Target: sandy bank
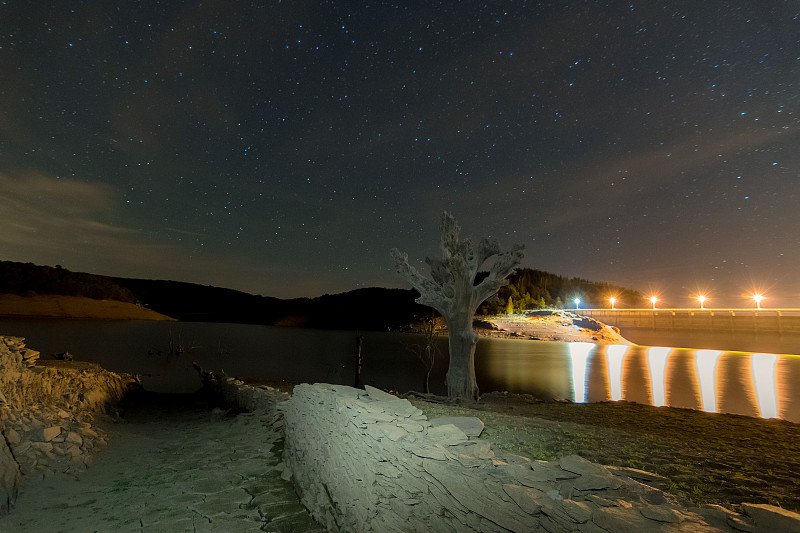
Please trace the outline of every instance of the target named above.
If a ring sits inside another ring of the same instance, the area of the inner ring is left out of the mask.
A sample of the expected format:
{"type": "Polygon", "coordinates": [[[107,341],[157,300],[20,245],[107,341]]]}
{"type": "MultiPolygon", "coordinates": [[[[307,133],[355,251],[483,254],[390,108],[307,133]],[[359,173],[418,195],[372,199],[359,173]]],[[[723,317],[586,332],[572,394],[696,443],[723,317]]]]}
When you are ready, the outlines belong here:
{"type": "Polygon", "coordinates": [[[56,295],[38,295],[27,297],[10,294],[0,294],[0,316],[13,317],[26,317],[125,320],[175,320],[170,317],[136,305],[119,301],[105,300],[97,300],[88,298],[56,295]]]}
{"type": "Polygon", "coordinates": [[[483,336],[566,342],[589,342],[601,344],[633,344],[620,335],[617,329],[609,326],[590,318],[563,311],[540,311],[526,314],[502,315],[482,318],[482,322],[490,324],[497,329],[477,328],[478,333],[483,336]]]}

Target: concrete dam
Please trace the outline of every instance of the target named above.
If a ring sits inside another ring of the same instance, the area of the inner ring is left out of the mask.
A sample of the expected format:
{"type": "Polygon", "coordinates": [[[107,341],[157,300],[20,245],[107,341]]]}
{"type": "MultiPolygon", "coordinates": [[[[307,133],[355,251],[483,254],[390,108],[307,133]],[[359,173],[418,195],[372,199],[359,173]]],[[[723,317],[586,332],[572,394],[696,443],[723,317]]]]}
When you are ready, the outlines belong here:
{"type": "Polygon", "coordinates": [[[621,328],[627,327],[739,333],[800,333],[800,309],[650,309],[581,309],[574,312],[581,315],[593,318],[603,323],[621,328]]]}

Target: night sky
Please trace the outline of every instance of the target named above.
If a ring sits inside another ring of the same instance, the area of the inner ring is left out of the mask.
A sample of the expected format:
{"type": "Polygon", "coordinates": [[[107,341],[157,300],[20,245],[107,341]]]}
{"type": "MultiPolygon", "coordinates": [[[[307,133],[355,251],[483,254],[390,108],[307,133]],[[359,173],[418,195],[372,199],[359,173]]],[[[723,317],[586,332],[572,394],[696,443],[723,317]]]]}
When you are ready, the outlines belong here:
{"type": "Polygon", "coordinates": [[[451,211],[469,236],[495,235],[505,249],[517,242],[526,246],[524,266],[658,293],[663,301],[686,307],[699,289],[709,295],[707,306],[753,306],[744,296],[757,287],[768,295],[763,306],[800,306],[800,5],[797,1],[555,2],[467,1],[456,2],[166,1],[7,1],[0,2],[0,258],[110,275],[189,281],[281,297],[312,296],[371,286],[408,287],[392,269],[388,249],[398,247],[416,261],[437,253],[439,215],[451,211]]]}

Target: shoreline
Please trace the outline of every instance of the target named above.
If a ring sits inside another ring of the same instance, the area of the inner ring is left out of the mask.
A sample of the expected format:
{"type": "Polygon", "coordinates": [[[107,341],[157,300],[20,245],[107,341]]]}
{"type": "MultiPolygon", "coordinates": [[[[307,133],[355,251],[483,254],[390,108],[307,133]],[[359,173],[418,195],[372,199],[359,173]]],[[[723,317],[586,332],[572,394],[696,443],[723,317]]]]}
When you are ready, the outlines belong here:
{"type": "Polygon", "coordinates": [[[479,335],[486,337],[565,342],[587,342],[599,344],[613,344],[632,345],[633,343],[622,336],[617,328],[610,326],[591,318],[585,317],[571,312],[556,310],[543,310],[541,311],[532,311],[522,314],[488,316],[479,318],[476,330],[479,335]]]}
{"type": "Polygon", "coordinates": [[[23,296],[12,294],[0,294],[0,318],[74,319],[123,320],[140,320],[175,321],[176,319],[134,304],[115,300],[98,300],[82,297],[58,295],[45,295],[23,296]]]}

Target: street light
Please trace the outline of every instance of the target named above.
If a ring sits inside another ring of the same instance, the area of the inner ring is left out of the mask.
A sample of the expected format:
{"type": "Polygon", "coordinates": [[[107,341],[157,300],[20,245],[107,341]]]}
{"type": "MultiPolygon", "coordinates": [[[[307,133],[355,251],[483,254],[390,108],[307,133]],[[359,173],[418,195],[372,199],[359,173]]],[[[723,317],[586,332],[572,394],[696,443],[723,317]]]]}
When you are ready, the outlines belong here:
{"type": "Polygon", "coordinates": [[[609,299],[611,305],[611,309],[614,310],[615,308],[616,298],[612,297],[609,299]]]}
{"type": "Polygon", "coordinates": [[[579,310],[579,305],[581,301],[579,298],[575,298],[573,301],[575,305],[575,309],[578,310],[579,310]]]}
{"type": "Polygon", "coordinates": [[[699,301],[701,310],[705,309],[704,308],[704,302],[706,301],[706,297],[703,295],[699,295],[701,296],[697,296],[697,298],[699,301]]]}
{"type": "Polygon", "coordinates": [[[658,300],[659,299],[655,296],[652,296],[650,299],[651,302],[653,307],[653,310],[656,310],[656,303],[658,300]]]}
{"type": "Polygon", "coordinates": [[[758,294],[753,295],[752,297],[755,301],[757,305],[757,310],[761,310],[760,303],[765,298],[763,295],[756,293],[758,294]]]}

